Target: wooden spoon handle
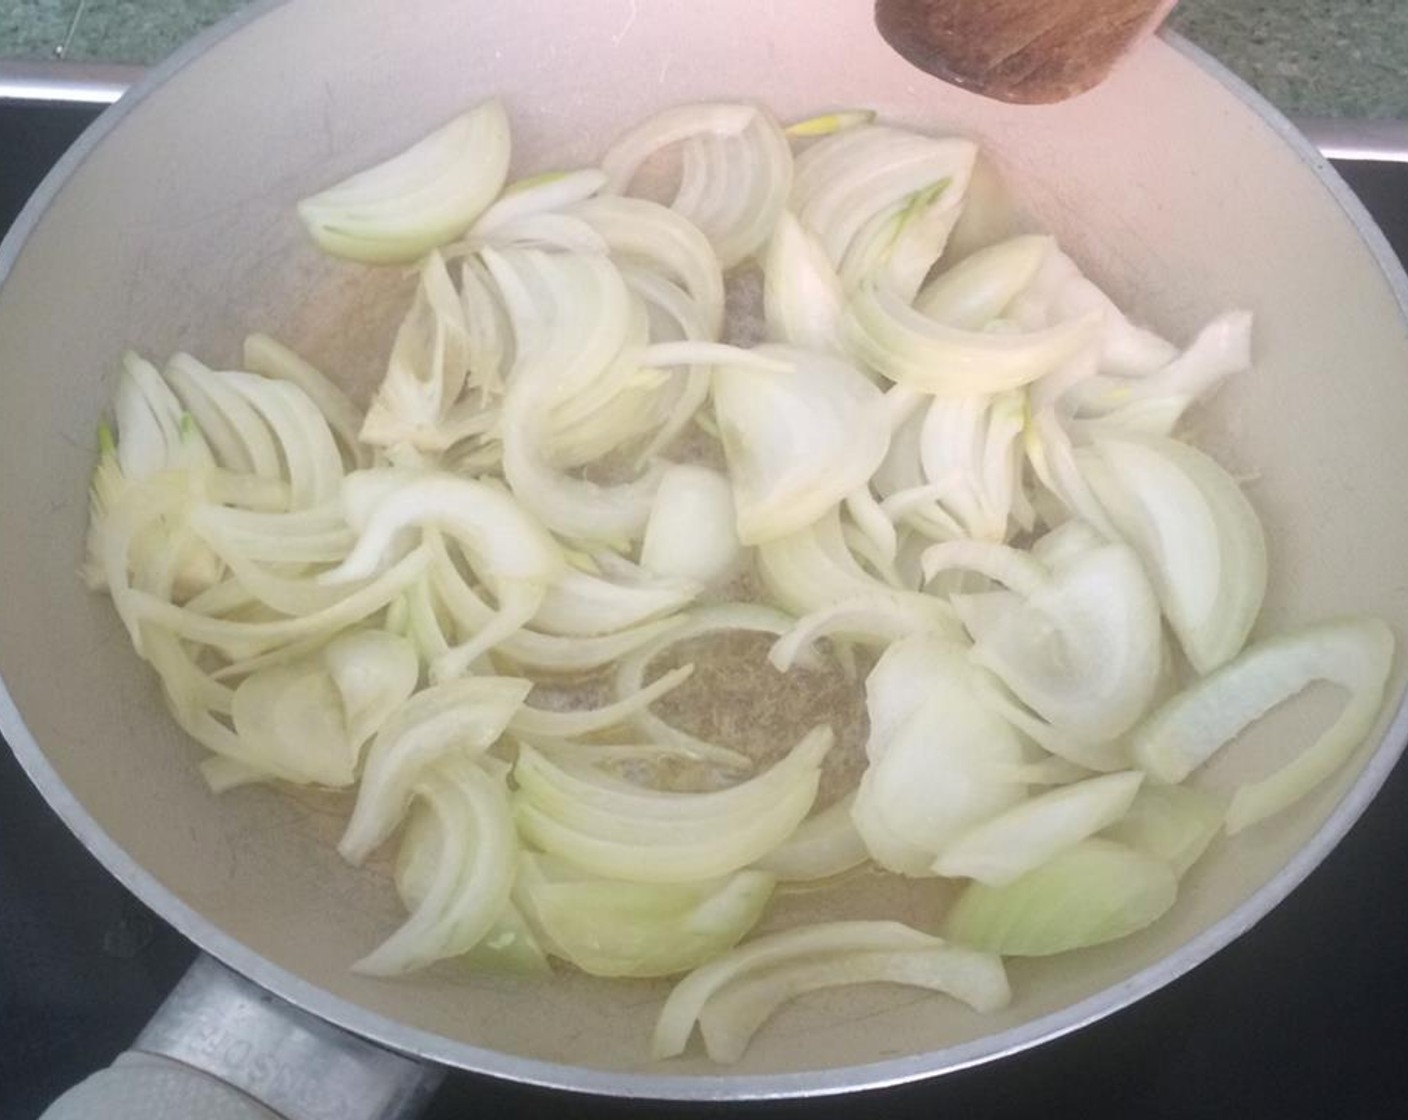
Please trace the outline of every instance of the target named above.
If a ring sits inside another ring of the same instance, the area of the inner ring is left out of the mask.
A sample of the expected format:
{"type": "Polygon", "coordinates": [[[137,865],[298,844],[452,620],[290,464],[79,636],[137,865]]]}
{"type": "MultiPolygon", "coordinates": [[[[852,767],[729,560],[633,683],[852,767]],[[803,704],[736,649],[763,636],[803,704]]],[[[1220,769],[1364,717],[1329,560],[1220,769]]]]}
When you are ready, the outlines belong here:
{"type": "Polygon", "coordinates": [[[890,45],[921,70],[976,93],[1014,103],[1047,103],[1063,100],[1099,84],[1122,55],[1157,27],[1177,0],[876,0],[875,25],[890,45]]]}

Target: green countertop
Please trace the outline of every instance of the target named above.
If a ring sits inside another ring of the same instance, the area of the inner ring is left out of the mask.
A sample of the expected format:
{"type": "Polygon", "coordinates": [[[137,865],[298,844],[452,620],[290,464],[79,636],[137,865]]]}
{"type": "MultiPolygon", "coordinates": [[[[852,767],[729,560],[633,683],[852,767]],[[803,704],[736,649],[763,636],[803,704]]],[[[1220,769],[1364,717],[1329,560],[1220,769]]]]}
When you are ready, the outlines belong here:
{"type": "MultiPolygon", "coordinates": [[[[1182,0],[1172,24],[1231,67],[1286,112],[1307,115],[1408,119],[1408,4],[1401,0],[1182,0]]],[[[48,59],[72,31],[67,57],[73,60],[147,64],[156,61],[199,30],[242,5],[237,0],[0,0],[0,58],[48,59]]]]}

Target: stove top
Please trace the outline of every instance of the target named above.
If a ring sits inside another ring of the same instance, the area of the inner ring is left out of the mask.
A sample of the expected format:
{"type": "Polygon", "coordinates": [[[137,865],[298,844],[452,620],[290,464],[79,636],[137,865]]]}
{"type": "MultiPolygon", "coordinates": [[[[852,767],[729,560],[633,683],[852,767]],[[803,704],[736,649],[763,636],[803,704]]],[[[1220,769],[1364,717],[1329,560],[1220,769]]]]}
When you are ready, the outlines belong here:
{"type": "MultiPolygon", "coordinates": [[[[735,1106],[638,1104],[552,1093],[457,1073],[449,1076],[426,1115],[431,1120],[482,1114],[509,1120],[547,1115],[584,1120],[747,1113],[773,1120],[855,1117],[1152,1120],[1276,1117],[1280,1120],[1387,1120],[1408,1116],[1408,765],[1400,765],[1357,826],[1310,878],[1248,934],[1170,987],[1091,1027],[1013,1058],[927,1083],[832,1100],[735,1106]]],[[[0,1120],[31,1120],[58,1094],[123,1051],[185,969],[196,950],[114,881],[43,804],[7,749],[0,749],[0,1120]]],[[[98,110],[92,107],[0,103],[0,234],[45,173],[98,110]]],[[[1408,260],[1408,164],[1344,162],[1338,168],[1377,218],[1401,259],[1408,260]]]]}

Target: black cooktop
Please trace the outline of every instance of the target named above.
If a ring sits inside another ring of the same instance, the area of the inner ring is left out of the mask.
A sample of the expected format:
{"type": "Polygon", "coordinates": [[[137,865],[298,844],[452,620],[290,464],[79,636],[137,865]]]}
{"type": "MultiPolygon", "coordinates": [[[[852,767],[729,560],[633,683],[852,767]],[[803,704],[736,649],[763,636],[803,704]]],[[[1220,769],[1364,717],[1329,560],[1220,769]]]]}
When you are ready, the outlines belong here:
{"type": "MultiPolygon", "coordinates": [[[[1109,1019],[1023,1055],[928,1083],[827,1101],[739,1106],[633,1104],[533,1090],[458,1073],[450,1076],[427,1113],[428,1120],[480,1115],[506,1120],[552,1115],[562,1120],[751,1114],[763,1120],[825,1120],[868,1116],[938,1120],[1067,1120],[1247,1120],[1398,1120],[1408,1116],[1408,765],[1401,765],[1353,831],[1306,883],[1247,935],[1175,984],[1109,1019]]],[[[123,1051],[184,970],[195,949],[117,884],[48,810],[6,749],[0,749],[0,1120],[31,1120],[60,1092],[123,1051]]],[[[55,106],[0,106],[0,234],[45,172],[94,115],[92,109],[55,106]]],[[[1408,261],[1408,164],[1343,164],[1339,169],[1381,223],[1401,258],[1408,261]]]]}

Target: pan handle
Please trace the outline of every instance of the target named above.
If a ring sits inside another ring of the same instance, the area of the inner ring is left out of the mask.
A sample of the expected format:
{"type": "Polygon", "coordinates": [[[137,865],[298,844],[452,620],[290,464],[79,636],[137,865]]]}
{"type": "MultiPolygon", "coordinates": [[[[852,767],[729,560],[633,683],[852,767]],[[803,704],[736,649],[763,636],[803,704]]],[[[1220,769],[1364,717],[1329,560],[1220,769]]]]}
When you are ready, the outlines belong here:
{"type": "Polygon", "coordinates": [[[40,1120],[287,1120],[411,1120],[421,1113],[444,1074],[439,1068],[381,1048],[291,1007],[211,959],[201,954],[140,1035],[131,1050],[57,1099],[40,1120]]]}

